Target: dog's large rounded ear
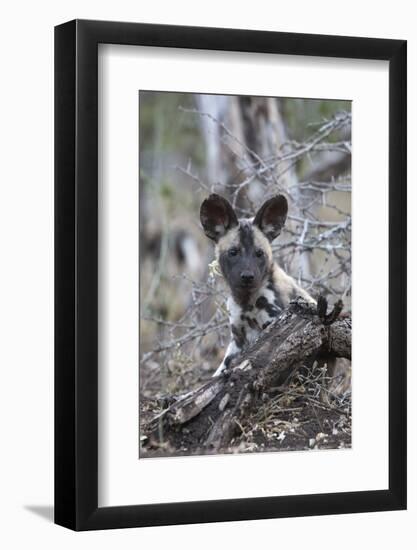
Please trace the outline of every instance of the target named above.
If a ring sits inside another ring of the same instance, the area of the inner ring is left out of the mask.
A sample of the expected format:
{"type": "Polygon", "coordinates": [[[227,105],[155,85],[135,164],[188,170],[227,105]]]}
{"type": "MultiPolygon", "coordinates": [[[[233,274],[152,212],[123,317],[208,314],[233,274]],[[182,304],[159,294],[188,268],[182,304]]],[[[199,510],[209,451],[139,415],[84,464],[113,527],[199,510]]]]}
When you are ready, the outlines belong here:
{"type": "Polygon", "coordinates": [[[232,228],[238,225],[238,220],[233,208],[228,201],[219,195],[215,194],[211,194],[202,204],[200,210],[200,219],[205,233],[208,237],[216,242],[232,228]]]}
{"type": "Polygon", "coordinates": [[[264,203],[257,213],[254,219],[253,224],[257,226],[265,235],[269,241],[273,241],[280,233],[285,223],[288,210],[288,206],[287,199],[282,195],[277,195],[264,203]]]}

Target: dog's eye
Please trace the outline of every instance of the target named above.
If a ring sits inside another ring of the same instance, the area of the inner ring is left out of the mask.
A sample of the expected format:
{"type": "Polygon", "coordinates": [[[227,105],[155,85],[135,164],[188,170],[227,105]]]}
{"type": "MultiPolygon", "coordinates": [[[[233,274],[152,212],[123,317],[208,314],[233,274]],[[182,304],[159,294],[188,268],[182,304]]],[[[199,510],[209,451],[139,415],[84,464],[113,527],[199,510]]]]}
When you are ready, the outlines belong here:
{"type": "Polygon", "coordinates": [[[235,256],[237,255],[239,251],[238,248],[232,247],[234,248],[230,248],[228,252],[229,256],[235,256]]]}
{"type": "Polygon", "coordinates": [[[261,249],[257,249],[255,253],[258,258],[259,256],[259,258],[263,256],[264,254],[263,250],[261,249]]]}

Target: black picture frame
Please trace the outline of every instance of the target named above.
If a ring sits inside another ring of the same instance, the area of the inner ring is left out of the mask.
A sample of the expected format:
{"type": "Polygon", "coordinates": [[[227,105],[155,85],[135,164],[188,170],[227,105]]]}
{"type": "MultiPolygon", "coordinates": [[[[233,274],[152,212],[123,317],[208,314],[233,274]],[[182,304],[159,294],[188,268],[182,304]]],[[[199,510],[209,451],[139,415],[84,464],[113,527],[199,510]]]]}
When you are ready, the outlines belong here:
{"type": "Polygon", "coordinates": [[[55,27],[55,523],[76,530],[85,530],[332,514],[406,509],[406,112],[406,41],[212,28],[203,28],[96,21],[74,20],[55,27]],[[98,507],[98,313],[98,43],[167,47],[381,60],[389,60],[389,489],[383,490],[238,499],[113,507],[98,507]]]}

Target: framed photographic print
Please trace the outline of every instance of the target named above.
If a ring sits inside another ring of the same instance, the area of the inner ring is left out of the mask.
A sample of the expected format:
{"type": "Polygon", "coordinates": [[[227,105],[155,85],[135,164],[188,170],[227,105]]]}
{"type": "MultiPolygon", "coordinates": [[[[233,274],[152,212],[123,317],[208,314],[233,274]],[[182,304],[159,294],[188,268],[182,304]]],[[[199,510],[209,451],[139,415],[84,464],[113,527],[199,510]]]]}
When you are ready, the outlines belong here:
{"type": "Polygon", "coordinates": [[[406,41],[76,20],[55,28],[55,305],[55,523],[81,530],[393,510],[406,508],[406,41]]]}

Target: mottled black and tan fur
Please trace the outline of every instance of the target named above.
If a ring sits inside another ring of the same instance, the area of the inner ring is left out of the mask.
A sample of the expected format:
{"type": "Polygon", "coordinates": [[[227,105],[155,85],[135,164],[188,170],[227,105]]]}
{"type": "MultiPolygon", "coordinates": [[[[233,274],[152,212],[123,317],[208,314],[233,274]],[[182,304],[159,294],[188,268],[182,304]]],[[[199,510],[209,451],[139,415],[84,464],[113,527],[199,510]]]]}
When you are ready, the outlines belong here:
{"type": "Polygon", "coordinates": [[[279,235],[286,221],[288,206],[286,198],[282,195],[278,195],[265,202],[253,219],[238,219],[234,210],[228,201],[219,195],[212,194],[201,204],[200,219],[206,235],[216,243],[216,258],[231,293],[227,301],[231,331],[231,341],[228,347],[223,361],[214,374],[219,375],[224,368],[228,366],[233,357],[241,353],[280,313],[292,300],[299,296],[314,303],[314,299],[277,265],[272,256],[271,242],[279,235]]]}

